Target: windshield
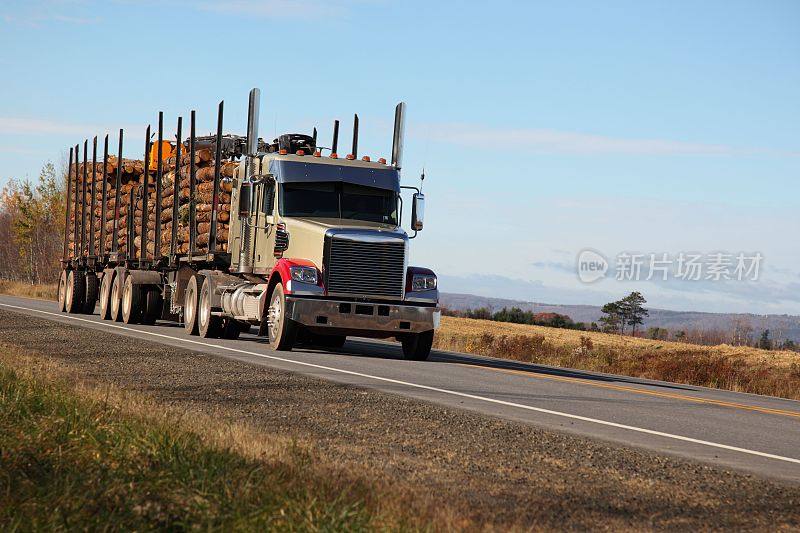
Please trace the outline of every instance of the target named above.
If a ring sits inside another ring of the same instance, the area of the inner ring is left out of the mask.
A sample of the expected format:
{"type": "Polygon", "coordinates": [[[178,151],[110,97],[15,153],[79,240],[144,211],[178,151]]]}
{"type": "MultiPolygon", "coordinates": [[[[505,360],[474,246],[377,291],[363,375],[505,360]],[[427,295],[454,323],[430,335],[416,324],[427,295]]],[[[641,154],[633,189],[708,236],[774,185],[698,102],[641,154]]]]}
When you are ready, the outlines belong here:
{"type": "Polygon", "coordinates": [[[395,191],[340,182],[298,182],[283,184],[280,206],[281,215],[289,217],[310,217],[351,219],[397,225],[397,195],[395,191]]]}

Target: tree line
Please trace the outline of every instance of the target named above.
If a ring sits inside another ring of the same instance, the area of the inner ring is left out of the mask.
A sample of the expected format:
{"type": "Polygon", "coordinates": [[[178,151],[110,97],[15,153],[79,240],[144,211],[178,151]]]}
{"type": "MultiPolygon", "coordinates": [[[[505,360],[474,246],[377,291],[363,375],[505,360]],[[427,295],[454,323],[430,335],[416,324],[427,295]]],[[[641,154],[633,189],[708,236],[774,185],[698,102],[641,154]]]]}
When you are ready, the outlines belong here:
{"type": "Polygon", "coordinates": [[[64,196],[65,183],[59,179],[52,163],[47,163],[42,169],[36,181],[11,179],[0,193],[0,279],[28,282],[32,284],[57,282],[60,271],[60,260],[63,250],[64,211],[65,207],[64,196]]]}
{"type": "Polygon", "coordinates": [[[450,316],[513,323],[580,330],[585,330],[589,329],[585,323],[581,322],[574,322],[568,315],[550,312],[540,313],[536,313],[524,310],[518,307],[513,307],[509,308],[505,307],[498,311],[494,312],[485,307],[474,309],[468,309],[463,311],[443,309],[443,315],[450,316]]]}

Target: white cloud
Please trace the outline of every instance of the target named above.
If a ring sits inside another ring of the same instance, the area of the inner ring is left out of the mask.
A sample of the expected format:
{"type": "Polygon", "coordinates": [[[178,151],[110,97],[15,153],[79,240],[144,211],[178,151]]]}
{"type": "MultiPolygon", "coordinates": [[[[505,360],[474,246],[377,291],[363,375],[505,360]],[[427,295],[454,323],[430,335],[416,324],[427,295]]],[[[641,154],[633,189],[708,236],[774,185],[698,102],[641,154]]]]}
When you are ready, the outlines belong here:
{"type": "Polygon", "coordinates": [[[54,121],[46,119],[30,118],[0,117],[0,134],[13,135],[23,134],[38,135],[85,135],[90,132],[97,131],[103,131],[102,127],[90,125],[54,121]]]}
{"type": "Polygon", "coordinates": [[[6,23],[36,28],[47,22],[55,22],[67,24],[85,25],[99,23],[102,19],[97,16],[85,16],[75,11],[85,11],[86,7],[85,2],[77,0],[29,0],[12,12],[10,7],[2,7],[2,18],[6,23]],[[70,11],[69,15],[65,11],[70,11]]]}
{"type": "Polygon", "coordinates": [[[201,2],[195,5],[200,9],[228,14],[268,17],[294,17],[317,16],[328,16],[338,12],[337,6],[327,3],[312,1],[276,0],[223,0],[211,2],[201,2]]]}
{"type": "Polygon", "coordinates": [[[800,151],[780,151],[764,149],[745,149],[723,144],[684,142],[686,141],[658,139],[634,139],[541,128],[517,129],[505,129],[474,125],[452,123],[454,124],[433,124],[412,129],[412,133],[433,140],[440,140],[466,146],[499,145],[515,150],[546,154],[590,155],[603,154],[654,155],[737,155],[757,153],[770,153],[774,155],[796,156],[800,155],[800,151]]]}

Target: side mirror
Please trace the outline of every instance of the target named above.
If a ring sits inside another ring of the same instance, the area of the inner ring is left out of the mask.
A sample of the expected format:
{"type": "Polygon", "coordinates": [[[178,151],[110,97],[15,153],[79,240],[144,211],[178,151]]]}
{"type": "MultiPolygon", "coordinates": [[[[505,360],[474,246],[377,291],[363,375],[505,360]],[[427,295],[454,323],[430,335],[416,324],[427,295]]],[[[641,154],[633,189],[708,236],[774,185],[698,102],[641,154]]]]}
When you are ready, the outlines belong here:
{"type": "Polygon", "coordinates": [[[424,224],[424,212],[425,198],[423,193],[416,193],[413,195],[411,228],[415,231],[422,231],[424,224]]]}

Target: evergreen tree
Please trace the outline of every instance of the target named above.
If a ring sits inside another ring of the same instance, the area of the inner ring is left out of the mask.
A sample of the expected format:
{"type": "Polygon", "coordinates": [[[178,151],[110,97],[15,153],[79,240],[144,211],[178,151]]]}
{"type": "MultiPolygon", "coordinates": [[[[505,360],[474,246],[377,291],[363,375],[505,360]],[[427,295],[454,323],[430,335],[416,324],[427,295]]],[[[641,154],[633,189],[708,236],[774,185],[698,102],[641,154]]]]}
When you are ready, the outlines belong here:
{"type": "Polygon", "coordinates": [[[773,346],[772,340],[770,338],[770,333],[769,329],[765,329],[762,333],[759,339],[757,347],[763,349],[767,350],[771,350],[773,346]]]}

